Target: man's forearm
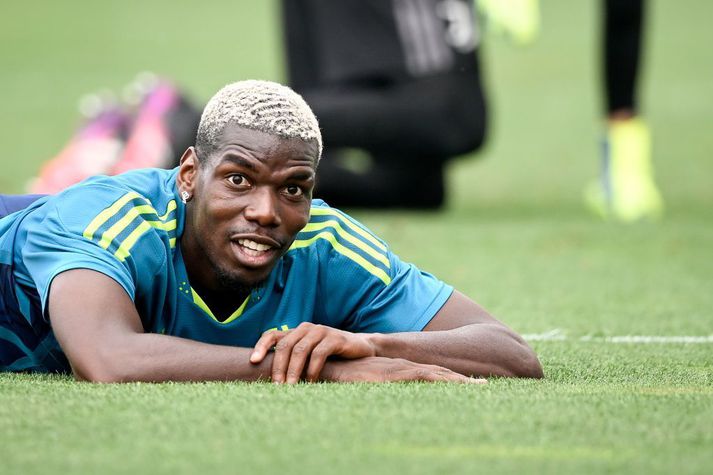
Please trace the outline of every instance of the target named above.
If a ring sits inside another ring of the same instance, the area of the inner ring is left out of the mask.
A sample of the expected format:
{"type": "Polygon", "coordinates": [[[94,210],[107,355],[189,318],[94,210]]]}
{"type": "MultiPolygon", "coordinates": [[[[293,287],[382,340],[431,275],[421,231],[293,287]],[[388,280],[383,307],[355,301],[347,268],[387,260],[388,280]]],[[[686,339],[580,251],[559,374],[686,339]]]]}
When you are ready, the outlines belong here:
{"type": "Polygon", "coordinates": [[[377,356],[393,358],[403,358],[414,362],[439,365],[468,376],[514,376],[539,378],[543,376],[542,369],[534,352],[523,340],[504,327],[495,323],[478,323],[443,331],[429,331],[409,333],[383,334],[372,334],[367,336],[375,348],[377,356]]]}
{"type": "Polygon", "coordinates": [[[134,303],[123,288],[113,279],[101,273],[86,269],[72,269],[56,276],[50,289],[48,308],[54,334],[71,365],[77,379],[100,382],[245,380],[270,379],[272,354],[259,364],[249,363],[250,349],[208,344],[168,335],[146,333],[134,303]]]}
{"type": "MultiPolygon", "coordinates": [[[[97,365],[84,366],[81,372],[74,370],[78,378],[96,382],[123,382],[142,381],[151,382],[174,381],[220,381],[241,380],[245,381],[270,380],[274,354],[270,353],[258,364],[250,363],[249,358],[252,349],[207,344],[170,336],[154,334],[137,334],[102,357],[97,365]]],[[[371,382],[402,381],[435,381],[469,383],[483,383],[485,380],[474,380],[443,368],[425,366],[402,359],[378,358],[372,357],[347,360],[326,362],[321,379],[325,381],[340,382],[366,381],[371,382]]]]}
{"type": "Polygon", "coordinates": [[[151,382],[174,381],[225,381],[234,380],[253,381],[261,379],[269,380],[273,354],[268,355],[260,364],[251,364],[248,359],[252,349],[208,344],[172,336],[146,333],[127,336],[124,341],[116,342],[111,349],[106,349],[100,357],[96,358],[94,364],[84,364],[81,368],[73,367],[76,376],[80,379],[98,382],[121,382],[140,381],[151,382]]]}

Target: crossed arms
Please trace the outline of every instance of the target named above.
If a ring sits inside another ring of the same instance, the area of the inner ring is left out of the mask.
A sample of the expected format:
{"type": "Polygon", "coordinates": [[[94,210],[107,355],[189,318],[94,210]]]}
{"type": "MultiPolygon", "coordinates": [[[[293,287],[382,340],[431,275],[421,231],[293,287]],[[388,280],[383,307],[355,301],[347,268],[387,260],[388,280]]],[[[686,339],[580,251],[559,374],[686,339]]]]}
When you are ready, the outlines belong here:
{"type": "Polygon", "coordinates": [[[209,344],[167,335],[145,333],[134,304],[119,283],[100,273],[83,268],[60,273],[51,283],[48,307],[53,330],[78,379],[99,382],[158,381],[259,380],[294,383],[302,379],[313,381],[400,381],[407,380],[479,382],[478,376],[512,376],[540,378],[544,375],[536,355],[520,337],[462,294],[455,292],[422,332],[386,334],[356,334],[318,325],[304,324],[288,332],[272,332],[264,334],[253,349],[209,344]]]}

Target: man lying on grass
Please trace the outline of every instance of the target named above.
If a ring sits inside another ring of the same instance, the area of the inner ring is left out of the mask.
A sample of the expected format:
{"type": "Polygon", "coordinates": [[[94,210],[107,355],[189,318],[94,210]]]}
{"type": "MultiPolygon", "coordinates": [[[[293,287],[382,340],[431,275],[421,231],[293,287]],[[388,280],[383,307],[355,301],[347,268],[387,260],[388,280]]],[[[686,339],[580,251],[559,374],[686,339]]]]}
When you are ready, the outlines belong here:
{"type": "MultiPolygon", "coordinates": [[[[347,215],[310,197],[321,152],[321,137],[316,118],[301,97],[285,86],[264,81],[243,81],[225,87],[213,97],[204,110],[195,145],[186,151],[177,170],[144,169],[113,177],[95,177],[54,196],[42,197],[0,221],[0,368],[7,371],[72,371],[78,379],[98,382],[237,380],[270,379],[278,384],[306,381],[398,381],[409,380],[479,382],[473,376],[543,376],[536,356],[521,338],[465,296],[430,275],[398,259],[383,242],[347,215]]],[[[17,199],[4,198],[5,208],[23,206],[17,199]]]]}

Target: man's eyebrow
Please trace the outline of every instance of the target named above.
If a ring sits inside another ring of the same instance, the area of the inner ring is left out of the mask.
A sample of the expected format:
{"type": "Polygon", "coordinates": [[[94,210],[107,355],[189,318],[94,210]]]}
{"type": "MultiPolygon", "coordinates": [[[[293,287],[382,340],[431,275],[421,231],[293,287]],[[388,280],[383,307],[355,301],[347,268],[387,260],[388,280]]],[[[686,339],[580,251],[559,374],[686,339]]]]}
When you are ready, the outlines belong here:
{"type": "Polygon", "coordinates": [[[250,161],[236,154],[232,153],[226,153],[221,157],[221,161],[227,161],[231,162],[236,165],[246,168],[254,172],[256,169],[255,165],[250,161]]]}
{"type": "Polygon", "coordinates": [[[315,173],[313,172],[299,171],[289,175],[289,179],[293,180],[302,181],[306,181],[311,180],[315,178],[315,173]]]}

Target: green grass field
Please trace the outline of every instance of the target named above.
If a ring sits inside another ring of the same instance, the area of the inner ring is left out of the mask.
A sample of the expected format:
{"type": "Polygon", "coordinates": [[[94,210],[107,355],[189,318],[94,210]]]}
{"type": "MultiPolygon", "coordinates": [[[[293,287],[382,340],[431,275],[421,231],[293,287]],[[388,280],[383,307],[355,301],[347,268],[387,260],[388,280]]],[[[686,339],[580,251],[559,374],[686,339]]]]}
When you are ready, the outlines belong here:
{"type": "MultiPolygon", "coordinates": [[[[657,473],[710,473],[713,457],[713,61],[712,4],[695,0],[652,1],[642,98],[654,135],[654,159],[668,211],[662,223],[625,226],[601,222],[589,216],[581,205],[581,188],[596,173],[598,142],[601,133],[598,35],[599,1],[543,0],[543,33],[536,45],[522,50],[494,37],[486,40],[484,59],[493,115],[490,143],[482,154],[457,161],[450,170],[451,193],[447,209],[440,213],[355,212],[403,257],[436,274],[479,301],[517,331],[529,335],[548,375],[544,381],[491,380],[487,386],[411,384],[370,385],[172,384],[91,385],[56,376],[0,375],[0,472],[10,474],[57,473],[657,473]],[[616,336],[697,337],[688,343],[623,341],[616,336]]],[[[79,123],[75,105],[80,94],[103,88],[119,88],[141,70],[149,69],[174,78],[201,102],[226,82],[249,77],[284,78],[274,1],[120,2],[5,0],[0,17],[0,141],[3,145],[0,193],[20,192],[42,161],[56,153],[79,123]]]]}

